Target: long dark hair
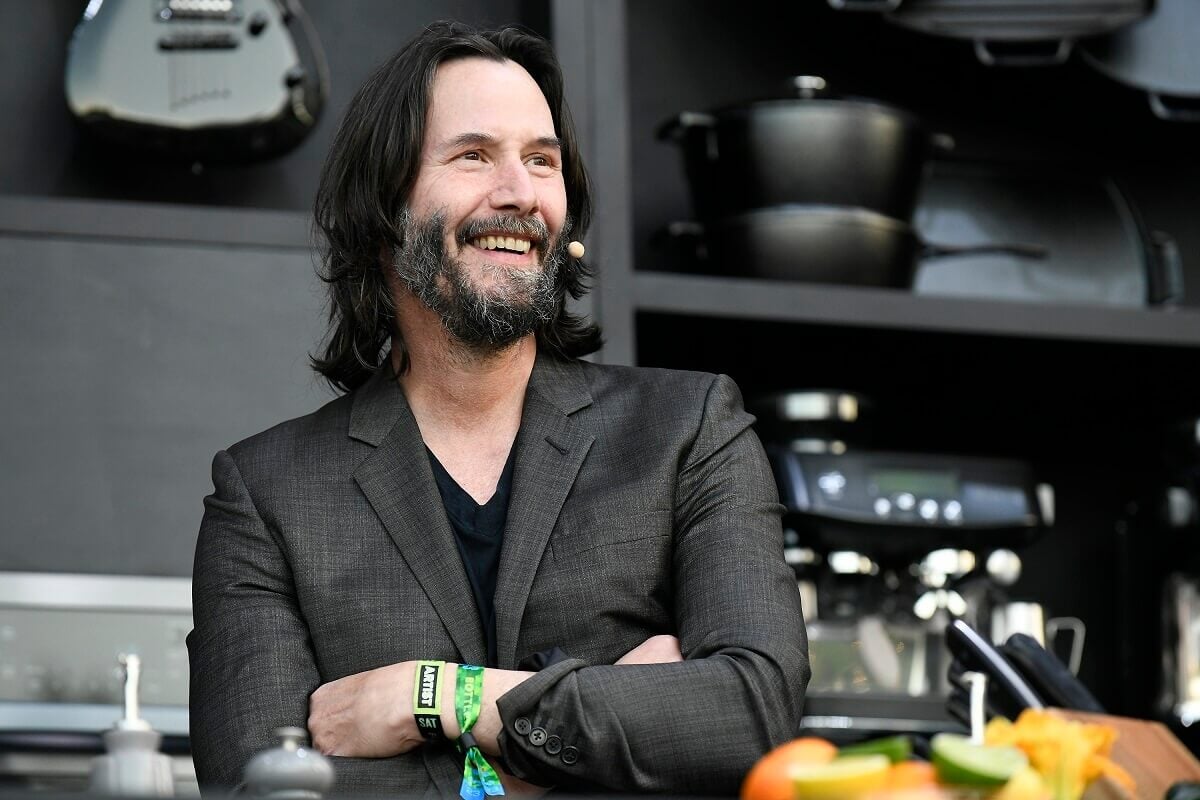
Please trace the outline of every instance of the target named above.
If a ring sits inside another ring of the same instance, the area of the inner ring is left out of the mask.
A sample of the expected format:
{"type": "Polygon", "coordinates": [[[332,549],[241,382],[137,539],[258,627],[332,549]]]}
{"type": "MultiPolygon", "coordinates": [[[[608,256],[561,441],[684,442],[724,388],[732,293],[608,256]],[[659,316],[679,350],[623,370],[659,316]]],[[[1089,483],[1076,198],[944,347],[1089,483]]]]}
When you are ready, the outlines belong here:
{"type": "MultiPolygon", "coordinates": [[[[320,243],[321,277],[329,286],[329,329],[322,356],[310,355],[311,364],[336,390],[350,391],[361,385],[381,366],[388,341],[395,335],[395,347],[404,348],[395,325],[395,310],[385,273],[389,263],[382,259],[402,244],[399,221],[418,173],[430,90],[438,64],[468,56],[513,61],[528,71],[545,95],[561,145],[568,211],[574,223],[572,234],[580,239],[587,230],[591,212],[590,188],[570,114],[565,102],[561,70],[551,45],[542,37],[514,26],[483,32],[455,22],[435,22],[375,71],[350,102],[323,168],[314,207],[314,235],[320,243]]],[[[573,358],[597,351],[601,345],[600,329],[583,317],[566,312],[566,295],[579,299],[586,291],[591,269],[580,260],[568,259],[558,274],[559,301],[555,318],[536,333],[539,348],[559,358],[573,358]]],[[[408,367],[408,355],[401,350],[400,372],[408,367]]]]}

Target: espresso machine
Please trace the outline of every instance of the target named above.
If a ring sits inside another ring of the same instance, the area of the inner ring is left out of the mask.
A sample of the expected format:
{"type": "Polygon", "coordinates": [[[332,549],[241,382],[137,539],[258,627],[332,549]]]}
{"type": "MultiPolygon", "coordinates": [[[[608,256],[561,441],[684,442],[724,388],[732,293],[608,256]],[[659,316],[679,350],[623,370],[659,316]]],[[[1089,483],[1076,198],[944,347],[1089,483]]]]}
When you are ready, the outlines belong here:
{"type": "Polygon", "coordinates": [[[812,669],[803,722],[808,731],[840,742],[891,733],[930,734],[963,729],[946,711],[948,654],[943,638],[948,623],[959,618],[979,631],[991,631],[993,620],[1020,620],[1006,591],[1020,575],[1020,550],[1037,539],[1053,521],[1053,489],[1036,481],[1031,465],[1011,459],[878,449],[872,446],[874,415],[870,399],[858,393],[834,390],[799,390],[767,395],[752,403],[785,508],[785,556],[795,570],[804,605],[812,669]]]}

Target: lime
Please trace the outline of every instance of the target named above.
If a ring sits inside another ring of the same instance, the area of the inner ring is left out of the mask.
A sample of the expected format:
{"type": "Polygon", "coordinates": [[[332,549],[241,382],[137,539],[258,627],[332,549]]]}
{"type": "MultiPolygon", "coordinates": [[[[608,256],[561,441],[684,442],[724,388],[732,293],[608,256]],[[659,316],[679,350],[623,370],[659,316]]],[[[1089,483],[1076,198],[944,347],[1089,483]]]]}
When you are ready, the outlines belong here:
{"type": "Polygon", "coordinates": [[[838,758],[854,755],[864,755],[879,754],[887,756],[891,763],[897,763],[908,760],[912,754],[912,742],[907,736],[897,735],[851,744],[839,748],[838,758]]]}
{"type": "Polygon", "coordinates": [[[934,736],[931,742],[933,761],[937,769],[939,778],[946,783],[988,786],[1004,784],[1015,774],[1028,765],[1028,759],[1022,750],[1009,746],[990,746],[973,744],[966,736],[945,733],[934,736]]]}
{"type": "Polygon", "coordinates": [[[790,770],[797,800],[822,800],[837,798],[851,798],[883,787],[886,783],[891,763],[886,756],[879,754],[842,757],[825,764],[794,765],[790,770]]]}

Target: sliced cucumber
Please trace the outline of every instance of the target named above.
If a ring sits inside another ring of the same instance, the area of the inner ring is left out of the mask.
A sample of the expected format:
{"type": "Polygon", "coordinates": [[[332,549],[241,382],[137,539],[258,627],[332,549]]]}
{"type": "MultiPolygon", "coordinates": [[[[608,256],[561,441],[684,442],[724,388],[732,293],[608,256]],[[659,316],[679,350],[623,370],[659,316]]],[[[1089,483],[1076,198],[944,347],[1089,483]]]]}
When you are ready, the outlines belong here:
{"type": "Polygon", "coordinates": [[[839,748],[838,757],[857,755],[881,754],[887,756],[892,763],[897,763],[908,760],[912,755],[912,743],[909,737],[901,735],[897,735],[851,744],[839,748]]]}

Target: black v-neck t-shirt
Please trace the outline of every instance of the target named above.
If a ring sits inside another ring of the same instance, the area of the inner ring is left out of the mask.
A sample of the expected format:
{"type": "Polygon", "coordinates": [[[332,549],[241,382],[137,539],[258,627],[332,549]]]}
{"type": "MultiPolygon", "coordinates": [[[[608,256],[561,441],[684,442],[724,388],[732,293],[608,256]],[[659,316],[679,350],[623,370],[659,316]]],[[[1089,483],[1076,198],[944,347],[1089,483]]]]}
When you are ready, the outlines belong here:
{"type": "Polygon", "coordinates": [[[489,668],[497,666],[497,651],[494,600],[501,551],[511,492],[515,445],[510,452],[493,495],[484,505],[479,505],[450,475],[430,450],[426,449],[442,500],[455,535],[456,545],[463,561],[486,637],[489,668]]]}

